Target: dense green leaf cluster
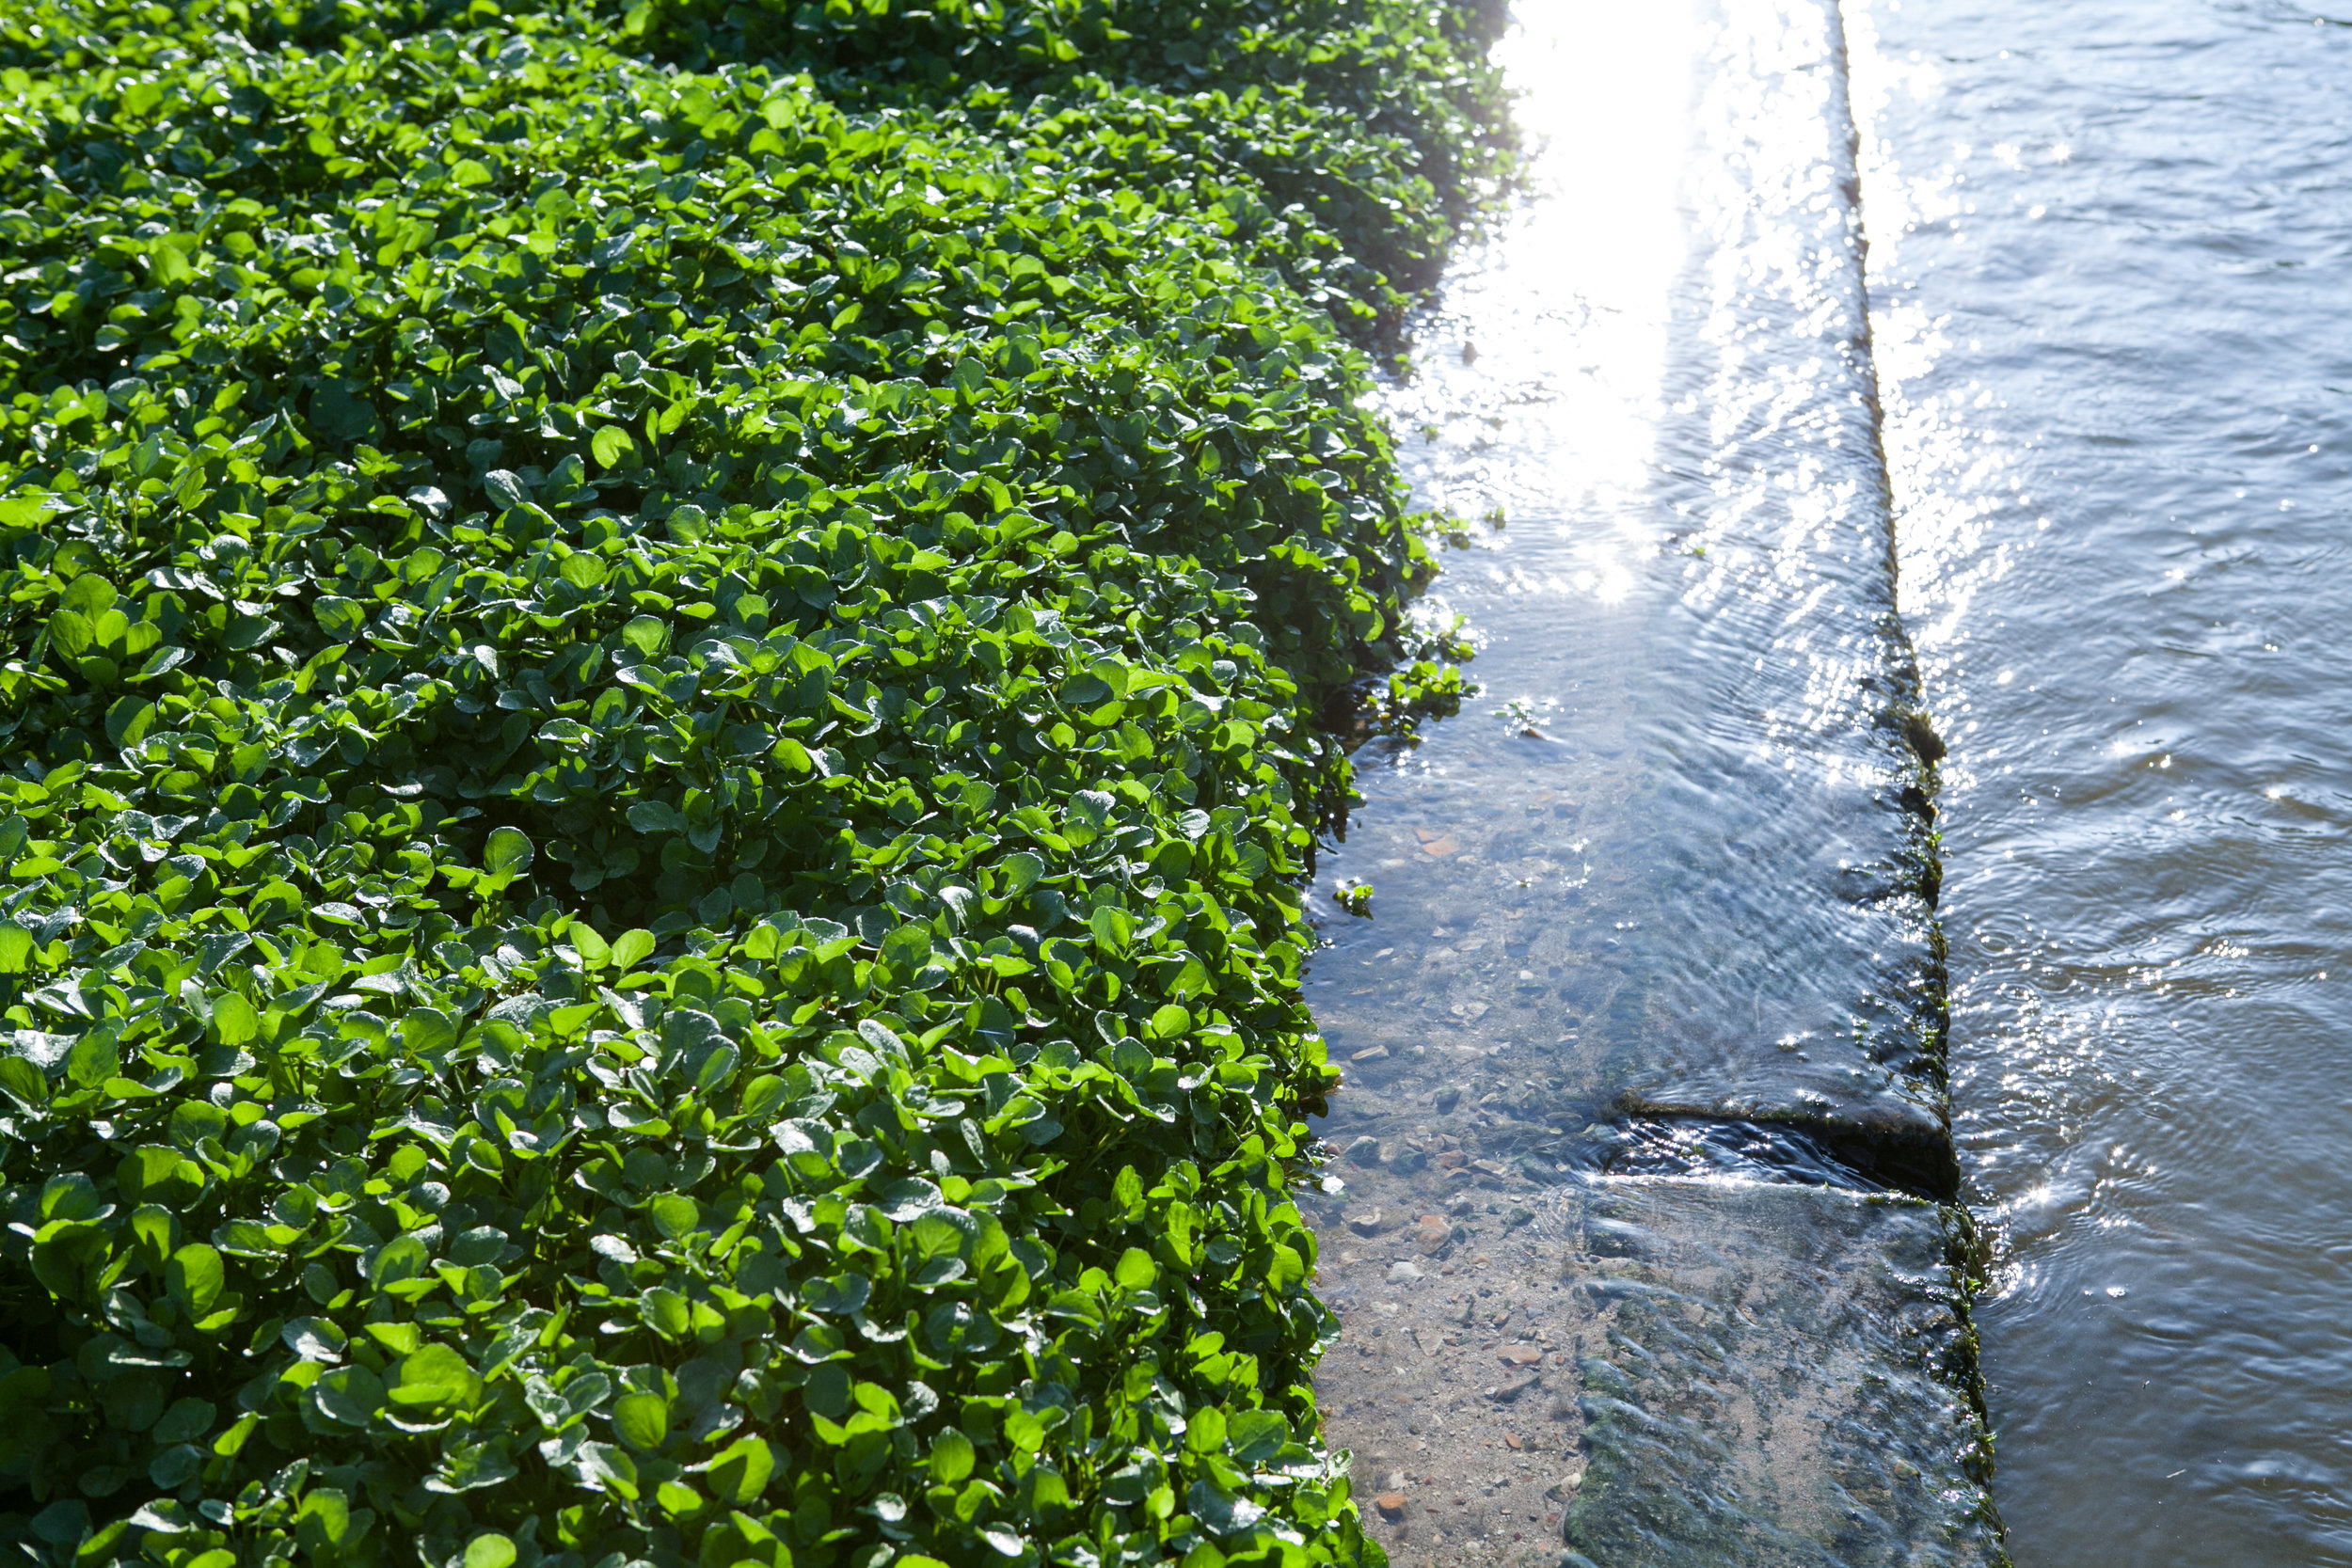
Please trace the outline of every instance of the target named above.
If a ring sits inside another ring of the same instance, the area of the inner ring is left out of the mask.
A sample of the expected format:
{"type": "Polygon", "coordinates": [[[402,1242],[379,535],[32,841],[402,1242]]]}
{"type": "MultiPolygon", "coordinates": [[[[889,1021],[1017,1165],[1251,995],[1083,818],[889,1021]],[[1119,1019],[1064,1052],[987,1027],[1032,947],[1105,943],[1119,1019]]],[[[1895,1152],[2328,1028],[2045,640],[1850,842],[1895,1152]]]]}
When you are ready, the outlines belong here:
{"type": "Polygon", "coordinates": [[[1299,875],[1346,800],[1346,760],[1327,725],[1360,674],[1405,653],[1402,598],[1426,564],[1343,333],[1374,326],[1444,237],[1486,86],[1445,18],[1379,1],[1171,10],[841,8],[136,5],[84,0],[11,8],[0,26],[0,1530],[37,1562],[546,1564],[1317,1562],[1376,1559],[1315,1430],[1305,1371],[1332,1325],[1307,1288],[1314,1243],[1285,1195],[1328,1069],[1299,999],[1299,875]]]}

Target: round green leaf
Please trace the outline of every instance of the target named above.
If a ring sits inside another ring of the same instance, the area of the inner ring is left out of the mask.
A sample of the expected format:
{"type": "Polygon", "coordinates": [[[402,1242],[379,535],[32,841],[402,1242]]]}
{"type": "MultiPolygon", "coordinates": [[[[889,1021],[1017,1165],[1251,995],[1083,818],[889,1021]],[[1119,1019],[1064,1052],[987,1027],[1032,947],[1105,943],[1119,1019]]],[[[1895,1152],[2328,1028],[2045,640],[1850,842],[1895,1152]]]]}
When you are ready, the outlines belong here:
{"type": "Polygon", "coordinates": [[[155,715],[155,706],[145,699],[126,696],[115,702],[107,711],[105,724],[108,739],[119,749],[135,745],[151,730],[155,715]]]}
{"type": "Polygon", "coordinates": [[[94,631],[89,618],[71,610],[60,610],[50,618],[48,628],[52,643],[68,657],[79,657],[89,649],[94,640],[94,631]]]}
{"type": "Polygon", "coordinates": [[[754,1502],[765,1490],[775,1469],[774,1455],[768,1442],[756,1436],[747,1436],[733,1443],[709,1463],[708,1473],[712,1487],[723,1499],[740,1506],[754,1502]]]}
{"type": "Polygon", "coordinates": [[[377,1374],[363,1365],[338,1368],[323,1374],[308,1392],[312,1405],[322,1415],[343,1425],[365,1429],[385,1404],[386,1388],[377,1374]]]}
{"type": "Polygon", "coordinates": [[[657,657],[667,643],[669,634],[666,623],[651,616],[640,615],[629,621],[622,629],[621,635],[624,641],[647,658],[657,657]]]}
{"type": "Polygon", "coordinates": [[[612,961],[615,967],[625,972],[633,968],[655,951],[657,940],[649,930],[634,928],[624,933],[612,942],[611,949],[612,961]]]}
{"type": "Polygon", "coordinates": [[[964,1433],[953,1426],[943,1430],[933,1440],[929,1460],[934,1480],[946,1483],[961,1482],[972,1474],[976,1459],[974,1445],[964,1433]]]}
{"type": "Polygon", "coordinates": [[[225,1283],[225,1267],[220,1253],[207,1243],[185,1244],[173,1254],[166,1268],[166,1288],[170,1297],[193,1316],[200,1317],[208,1313],[221,1295],[225,1283]]]}
{"type": "Polygon", "coordinates": [[[641,1451],[657,1450],[667,1436],[669,1428],[667,1402],[659,1396],[645,1391],[622,1396],[614,1404],[612,1418],[614,1433],[623,1443],[641,1451]]]}
{"type": "Polygon", "coordinates": [[[609,469],[617,467],[635,451],[635,443],[626,429],[617,425],[609,425],[597,431],[592,441],[592,452],[599,467],[609,469]]]}
{"type": "Polygon", "coordinates": [[[430,1342],[400,1362],[388,1396],[392,1404],[413,1411],[444,1410],[470,1403],[480,1381],[464,1357],[447,1345],[430,1342]]]}
{"type": "Polygon", "coordinates": [[[240,993],[229,990],[212,1001],[214,1026],[223,1044],[240,1047],[256,1037],[262,1022],[251,1004],[240,993]]]}
{"type": "Polygon", "coordinates": [[[582,961],[592,969],[600,967],[612,958],[612,947],[595,928],[581,920],[575,920],[566,932],[582,961]]]}
{"type": "Polygon", "coordinates": [[[511,827],[501,827],[493,831],[488,837],[485,854],[485,868],[495,874],[517,878],[529,870],[534,860],[533,845],[526,834],[511,827]]]}

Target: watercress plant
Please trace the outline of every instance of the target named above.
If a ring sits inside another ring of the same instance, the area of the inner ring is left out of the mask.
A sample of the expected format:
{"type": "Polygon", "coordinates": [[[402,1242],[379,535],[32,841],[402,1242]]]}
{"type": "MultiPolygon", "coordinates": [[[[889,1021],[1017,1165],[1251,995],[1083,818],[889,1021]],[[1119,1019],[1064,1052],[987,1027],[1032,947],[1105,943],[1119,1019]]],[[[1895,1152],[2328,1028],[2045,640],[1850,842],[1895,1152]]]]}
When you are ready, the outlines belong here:
{"type": "Polygon", "coordinates": [[[1493,156],[1477,19],[1378,0],[1190,7],[358,4],[37,0],[0,17],[0,1538],[45,1565],[427,1562],[432,1568],[1377,1562],[1315,1423],[1307,1370],[1335,1324],[1309,1290],[1315,1244],[1287,1196],[1329,1068],[1300,999],[1301,875],[1349,797],[1342,734],[1358,680],[1408,649],[1402,602],[1429,562],[1364,393],[1362,352],[1430,269],[1493,156]]]}

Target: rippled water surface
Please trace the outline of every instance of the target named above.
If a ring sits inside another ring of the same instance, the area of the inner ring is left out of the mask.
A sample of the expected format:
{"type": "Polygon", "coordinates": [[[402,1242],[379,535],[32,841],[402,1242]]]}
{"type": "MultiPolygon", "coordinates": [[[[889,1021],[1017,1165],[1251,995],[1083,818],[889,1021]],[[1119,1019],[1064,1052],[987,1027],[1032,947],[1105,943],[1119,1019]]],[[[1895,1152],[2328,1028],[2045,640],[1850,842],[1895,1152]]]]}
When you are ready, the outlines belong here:
{"type": "Polygon", "coordinates": [[[2352,686],[2345,668],[2352,560],[2352,17],[2260,2],[1849,0],[1876,333],[1901,537],[1904,610],[1952,755],[1944,767],[1944,905],[1954,991],[1954,1100],[1966,1179],[1997,1240],[2000,1294],[1978,1311],[2000,1451],[1999,1497],[2021,1568],[2352,1563],[2352,686]]]}
{"type": "MultiPolygon", "coordinates": [[[[1374,1528],[1400,1564],[1553,1563],[1581,1465],[1600,1462],[1580,1402],[1628,1341],[1595,1305],[1579,1195],[1632,1204],[1617,1175],[1713,1173],[1745,1186],[1648,1191],[1664,1234],[1709,1237],[1788,1287],[1777,1323],[1876,1314],[1793,1264],[1849,1251],[1838,1278],[1879,1268],[1874,1229],[1818,1230],[1823,1208],[1791,1183],[1947,1195],[1958,1182],[1942,1117],[1915,670],[1897,619],[1889,499],[1878,449],[1839,13],[1831,0],[1527,0],[1503,51],[1533,151],[1523,198],[1452,274],[1389,406],[1419,499],[1465,523],[1428,610],[1467,619],[1483,692],[1415,747],[1377,741],[1358,754],[1364,802],[1315,895],[1327,940],[1308,977],[1314,1012],[1347,1078],[1324,1126],[1346,1189],[1312,1208],[1325,1243],[1320,1287],[1349,1327],[1317,1378],[1334,1442],[1353,1450],[1374,1528]],[[1331,894],[1358,880],[1375,887],[1372,919],[1341,915],[1331,894]]],[[[1914,1388],[1832,1463],[1812,1366],[1859,1367],[1787,1340],[1752,1314],[1717,1323],[1740,1345],[1692,1400],[1692,1431],[1788,1406],[1779,1447],[1743,1440],[1712,1482],[1640,1482],[1634,1500],[1690,1516],[1639,1561],[1718,1564],[1724,1540],[1854,1538],[1851,1562],[1911,1561],[1906,1521],[1943,1510],[1902,1444],[1947,1464],[1973,1429],[1949,1388],[1914,1388]]],[[[1962,1520],[1921,1562],[1977,1561],[1983,1531],[1962,1520]]],[[[1926,1277],[1895,1270],[1913,1306],[1933,1308],[1926,1277]]]]}
{"type": "Polygon", "coordinates": [[[1617,1117],[1745,1118],[1885,1133],[1892,1161],[1940,1138],[1919,1007],[1927,909],[1911,889],[1921,826],[1899,803],[1917,763],[1891,715],[1911,677],[1894,610],[1886,500],[1873,431],[1836,8],[1814,0],[1744,0],[1720,7],[1529,6],[1508,50],[1535,151],[1528,200],[1452,280],[1391,407],[1422,499],[1470,524],[1429,610],[1468,618],[1484,693],[1415,749],[1375,744],[1359,754],[1368,802],[1327,876],[1373,882],[1375,919],[1332,921],[1311,984],[1318,1017],[1365,1094],[1343,1098],[1335,1136],[1366,1117],[1410,1139],[1413,1099],[1445,1090],[1517,1101],[1520,1128],[1487,1128],[1486,1153],[1548,1172],[1609,1154],[1582,1129],[1617,1117]]]}

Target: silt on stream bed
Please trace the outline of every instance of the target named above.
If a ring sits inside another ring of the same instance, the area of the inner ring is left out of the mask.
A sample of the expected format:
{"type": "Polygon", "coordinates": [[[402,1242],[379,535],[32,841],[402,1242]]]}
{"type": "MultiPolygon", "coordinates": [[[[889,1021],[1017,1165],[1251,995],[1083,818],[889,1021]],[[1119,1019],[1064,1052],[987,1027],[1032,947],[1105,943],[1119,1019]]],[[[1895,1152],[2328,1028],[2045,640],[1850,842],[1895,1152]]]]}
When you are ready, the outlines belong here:
{"type": "Polygon", "coordinates": [[[1942,975],[1931,839],[1934,742],[1896,606],[1886,486],[1877,436],[1838,13],[1814,0],[1629,8],[1529,4],[1504,48],[1534,152],[1525,199],[1453,273],[1390,406],[1420,499],[1476,523],[1427,609],[1467,617],[1484,692],[1412,749],[1376,741],[1359,754],[1364,801],[1316,888],[1326,935],[1308,994],[1346,1081],[1321,1132],[1337,1152],[1320,1208],[1323,1289],[1347,1327],[1317,1376],[1333,1442],[1351,1449],[1371,1526],[1398,1562],[1554,1562],[1562,1536],[1601,1563],[1999,1561],[1957,1264],[1966,1242],[1944,1101],[1942,975]],[[1341,914],[1337,892],[1373,883],[1370,919],[1341,914]]]}

